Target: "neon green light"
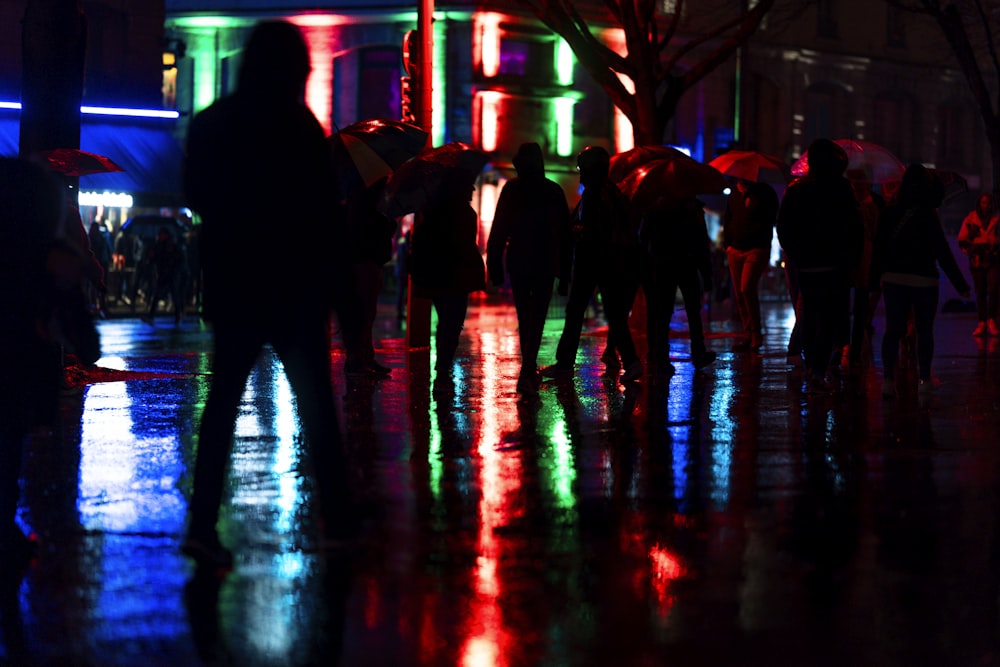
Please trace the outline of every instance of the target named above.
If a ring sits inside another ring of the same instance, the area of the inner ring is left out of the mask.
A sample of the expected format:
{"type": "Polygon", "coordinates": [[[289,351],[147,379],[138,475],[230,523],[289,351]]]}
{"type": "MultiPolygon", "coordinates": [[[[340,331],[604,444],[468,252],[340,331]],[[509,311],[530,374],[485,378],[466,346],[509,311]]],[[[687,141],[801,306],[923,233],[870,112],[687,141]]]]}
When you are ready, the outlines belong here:
{"type": "Polygon", "coordinates": [[[555,52],[555,66],[558,84],[565,86],[573,85],[573,73],[575,62],[575,55],[566,40],[559,38],[555,52]]]}
{"type": "Polygon", "coordinates": [[[434,23],[433,78],[432,101],[432,146],[439,146],[445,144],[446,130],[445,123],[446,113],[446,58],[447,48],[446,29],[448,22],[437,20],[434,23]]]}
{"type": "Polygon", "coordinates": [[[565,420],[561,420],[554,425],[551,437],[553,445],[553,489],[556,499],[557,506],[564,509],[572,509],[575,505],[575,496],[573,492],[573,483],[575,479],[575,470],[572,444],[567,433],[567,425],[565,420]]]}
{"type": "Polygon", "coordinates": [[[559,156],[568,156],[572,154],[573,148],[573,115],[575,99],[566,97],[562,97],[554,99],[555,107],[556,133],[556,151],[559,156]]]}
{"type": "Polygon", "coordinates": [[[247,21],[235,18],[231,16],[204,16],[199,16],[181,17],[173,18],[170,22],[172,26],[180,28],[201,29],[212,29],[235,28],[248,23],[247,21]]]}

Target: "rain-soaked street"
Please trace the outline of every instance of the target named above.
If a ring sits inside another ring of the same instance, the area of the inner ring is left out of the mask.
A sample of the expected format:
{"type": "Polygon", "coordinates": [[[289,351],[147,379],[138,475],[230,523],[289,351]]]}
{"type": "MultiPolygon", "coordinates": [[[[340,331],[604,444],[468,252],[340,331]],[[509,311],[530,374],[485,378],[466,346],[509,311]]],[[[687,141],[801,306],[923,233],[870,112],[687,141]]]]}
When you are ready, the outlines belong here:
{"type": "MultiPolygon", "coordinates": [[[[291,393],[274,358],[263,358],[248,386],[236,431],[229,499],[223,513],[221,537],[235,551],[235,568],[225,576],[198,574],[180,552],[197,429],[209,379],[209,334],[194,316],[175,328],[167,316],[151,327],[132,317],[101,321],[104,355],[79,396],[66,395],[62,429],[32,439],[20,521],[39,535],[42,551],[22,579],[5,574],[0,601],[3,665],[141,667],[213,664],[247,667],[288,665],[520,667],[707,665],[1000,665],[1000,359],[997,338],[973,339],[974,314],[938,315],[934,395],[917,397],[913,366],[901,372],[910,385],[895,400],[883,401],[878,367],[855,379],[844,375],[834,396],[807,396],[784,354],[791,320],[786,302],[768,302],[764,353],[735,352],[726,313],[712,312],[710,345],[720,359],[703,373],[692,372],[682,308],[676,314],[672,356],[678,372],[666,384],[643,381],[627,389],[605,376],[600,357],[606,331],[589,322],[575,382],[545,384],[536,401],[518,401],[516,324],[512,307],[495,297],[470,309],[453,387],[435,385],[429,352],[408,353],[391,305],[377,322],[377,355],[394,369],[389,379],[347,381],[338,343],[334,373],[365,530],[357,548],[331,554],[317,550],[309,462],[303,459],[291,393]]],[[[562,321],[553,307],[540,360],[551,363],[562,321]]],[[[876,316],[876,345],[884,322],[876,316]]]]}

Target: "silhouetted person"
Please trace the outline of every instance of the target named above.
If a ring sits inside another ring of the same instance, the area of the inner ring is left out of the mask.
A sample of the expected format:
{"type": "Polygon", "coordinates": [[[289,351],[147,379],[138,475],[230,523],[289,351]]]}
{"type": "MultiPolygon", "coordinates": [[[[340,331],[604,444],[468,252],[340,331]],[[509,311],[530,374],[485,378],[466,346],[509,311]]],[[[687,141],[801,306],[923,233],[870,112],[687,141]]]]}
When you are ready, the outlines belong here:
{"type": "Polygon", "coordinates": [[[334,200],[334,173],[323,129],[303,100],[311,65],[306,44],[298,29],[287,22],[258,23],[246,44],[237,90],[197,115],[190,126],[183,182],[192,208],[203,216],[201,257],[204,285],[203,316],[214,329],[213,375],[200,426],[188,531],[182,550],[198,562],[225,567],[231,565],[233,555],[219,543],[216,526],[229,461],[234,424],[247,379],[265,345],[269,345],[280,359],[293,391],[317,482],[320,522],[326,539],[340,539],[352,531],[346,466],[331,380],[330,315],[340,290],[348,284],[343,214],[334,200]]]}
{"type": "Polygon", "coordinates": [[[373,339],[373,328],[377,313],[378,301],[382,290],[384,266],[391,260],[396,224],[376,208],[383,194],[387,179],[384,178],[349,198],[347,205],[347,225],[350,244],[353,285],[353,295],[357,300],[357,317],[352,320],[356,326],[356,331],[351,335],[345,336],[345,346],[348,341],[345,371],[349,373],[360,374],[390,375],[390,369],[378,362],[375,357],[373,339]]]}
{"type": "Polygon", "coordinates": [[[878,289],[872,290],[873,279],[871,272],[874,239],[878,219],[883,205],[875,196],[864,170],[848,170],[847,175],[860,210],[864,229],[864,233],[860,256],[857,264],[851,273],[851,288],[853,292],[851,311],[851,326],[849,340],[849,361],[853,369],[859,369],[864,363],[863,353],[871,344],[871,326],[873,309],[879,295],[878,289]]]}
{"type": "Polygon", "coordinates": [[[717,355],[706,348],[701,312],[703,292],[712,290],[711,242],[707,230],[702,202],[693,196],[678,201],[661,198],[643,216],[640,238],[648,251],[650,296],[647,315],[647,334],[650,352],[647,361],[652,371],[661,376],[669,376],[675,371],[670,361],[669,332],[677,291],[680,289],[689,325],[692,362],[699,370],[714,361],[717,355]]]}
{"type": "Polygon", "coordinates": [[[500,194],[487,247],[487,266],[491,282],[497,286],[503,284],[505,264],[510,278],[511,289],[518,320],[521,366],[517,386],[520,393],[529,395],[537,393],[539,382],[537,359],[554,284],[560,270],[560,248],[567,236],[569,221],[569,209],[563,188],[545,176],[542,149],[537,143],[523,143],[512,160],[518,176],[507,182],[500,194]]]}
{"type": "Polygon", "coordinates": [[[95,219],[90,225],[88,232],[88,240],[90,248],[96,261],[101,268],[104,286],[103,290],[95,286],[91,290],[90,295],[92,303],[96,308],[99,315],[103,317],[106,312],[107,279],[112,263],[112,249],[106,228],[95,219]]]}
{"type": "Polygon", "coordinates": [[[970,270],[974,285],[978,319],[978,323],[972,335],[980,336],[987,335],[996,336],[1000,335],[998,324],[998,307],[1000,303],[1000,224],[1000,217],[989,193],[984,193],[978,198],[976,208],[964,218],[958,236],[959,246],[968,257],[970,270]]]}
{"type": "MultiPolygon", "coordinates": [[[[584,149],[576,159],[584,191],[574,213],[573,227],[575,236],[572,266],[572,279],[569,286],[564,325],[557,349],[555,364],[541,369],[542,375],[559,378],[569,378],[573,373],[586,309],[594,296],[595,290],[599,290],[609,328],[609,346],[617,351],[625,370],[620,379],[625,383],[639,379],[643,372],[628,325],[630,287],[635,282],[630,273],[637,269],[630,265],[638,239],[629,218],[627,201],[608,175],[610,156],[604,148],[591,146],[584,149]]],[[[565,283],[560,286],[560,293],[566,293],[565,283]]]]}
{"type": "Polygon", "coordinates": [[[475,175],[456,172],[436,194],[425,210],[417,216],[411,239],[410,269],[414,288],[420,295],[430,299],[437,315],[437,327],[435,332],[436,380],[443,388],[452,374],[454,361],[468,309],[468,297],[471,292],[485,289],[485,268],[477,245],[478,217],[470,203],[474,190],[475,175]]]}
{"type": "Polygon", "coordinates": [[[827,377],[837,331],[847,331],[850,305],[849,271],[857,264],[860,256],[863,230],[860,212],[849,183],[843,175],[847,164],[846,153],[830,139],[816,139],[808,149],[808,174],[789,186],[779,209],[777,228],[780,243],[797,271],[801,302],[801,331],[804,359],[809,378],[810,393],[826,393],[832,389],[827,377]]]}
{"type": "Polygon", "coordinates": [[[933,330],[939,298],[939,265],[962,297],[968,299],[970,288],[961,273],[945,236],[936,210],[943,198],[943,187],[927,169],[919,164],[912,164],[906,169],[897,196],[880,215],[874,243],[873,270],[881,280],[886,322],[881,349],[883,368],[883,396],[889,398],[896,394],[896,369],[900,342],[906,333],[908,321],[912,314],[917,340],[918,390],[920,394],[932,392],[931,365],[934,348],[933,330]]]}
{"type": "Polygon", "coordinates": [[[41,167],[21,160],[0,157],[0,312],[4,312],[4,323],[0,330],[0,366],[3,370],[3,380],[0,384],[0,562],[0,567],[24,561],[32,552],[32,544],[15,521],[25,438],[32,428],[55,423],[63,374],[61,354],[63,346],[85,364],[93,364],[100,356],[100,342],[81,286],[86,270],[86,259],[60,236],[60,226],[67,209],[60,182],[41,167]]]}
{"type": "Polygon", "coordinates": [[[734,192],[729,196],[723,218],[723,244],[726,250],[733,292],[745,337],[740,346],[758,350],[763,344],[759,294],[759,283],[770,262],[770,253],[779,204],[777,194],[770,184],[739,179],[734,192]]]}
{"type": "Polygon", "coordinates": [[[186,295],[187,261],[185,248],[181,241],[175,237],[167,227],[159,227],[154,245],[147,252],[147,260],[153,269],[152,283],[148,313],[142,319],[146,322],[152,324],[154,320],[160,299],[169,298],[173,304],[175,324],[180,324],[185,307],[186,295]]]}

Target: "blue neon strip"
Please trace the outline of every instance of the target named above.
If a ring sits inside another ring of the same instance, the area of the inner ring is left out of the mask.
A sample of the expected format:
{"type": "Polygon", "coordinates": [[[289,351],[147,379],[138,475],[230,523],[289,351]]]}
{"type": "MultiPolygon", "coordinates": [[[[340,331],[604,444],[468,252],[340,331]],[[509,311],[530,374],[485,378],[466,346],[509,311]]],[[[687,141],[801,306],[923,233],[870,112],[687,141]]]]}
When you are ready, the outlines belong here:
{"type": "MultiPolygon", "coordinates": [[[[80,109],[82,114],[114,116],[154,118],[175,119],[179,118],[179,112],[174,110],[159,110],[106,107],[88,106],[81,106],[80,109]]],[[[0,108],[21,110],[22,106],[20,102],[6,102],[0,101],[0,108]]]]}

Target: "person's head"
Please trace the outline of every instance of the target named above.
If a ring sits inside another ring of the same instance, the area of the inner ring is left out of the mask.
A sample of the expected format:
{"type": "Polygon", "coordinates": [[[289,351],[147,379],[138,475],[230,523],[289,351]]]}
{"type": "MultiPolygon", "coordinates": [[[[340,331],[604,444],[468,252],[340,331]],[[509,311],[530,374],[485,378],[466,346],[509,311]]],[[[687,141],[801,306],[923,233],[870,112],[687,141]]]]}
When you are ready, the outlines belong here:
{"type": "Polygon", "coordinates": [[[588,146],[577,155],[577,166],[580,176],[580,181],[582,185],[586,186],[607,180],[610,166],[610,156],[605,148],[598,146],[588,146]]]}
{"type": "Polygon", "coordinates": [[[993,213],[993,199],[990,193],[982,193],[977,202],[977,210],[983,218],[993,213]]]}
{"type": "Polygon", "coordinates": [[[848,163],[846,152],[834,142],[825,138],[820,138],[812,142],[807,151],[807,160],[809,174],[815,177],[828,177],[841,176],[845,171],[848,163]]]}
{"type": "Polygon", "coordinates": [[[901,205],[905,207],[922,206],[936,208],[940,206],[943,200],[944,190],[940,180],[929,170],[920,163],[912,163],[906,168],[897,194],[897,198],[901,205]]]}
{"type": "Polygon", "coordinates": [[[544,177],[544,160],[542,150],[539,144],[534,142],[522,143],[512,161],[514,166],[517,171],[518,177],[527,179],[544,177]]]}
{"type": "Polygon", "coordinates": [[[854,194],[857,201],[862,202],[872,197],[871,186],[866,173],[863,169],[850,169],[846,171],[845,175],[850,183],[854,194]]]}
{"type": "Polygon", "coordinates": [[[244,48],[242,64],[239,75],[238,91],[281,102],[304,99],[305,88],[311,68],[308,47],[298,27],[285,21],[261,21],[252,31],[244,48]]]}

